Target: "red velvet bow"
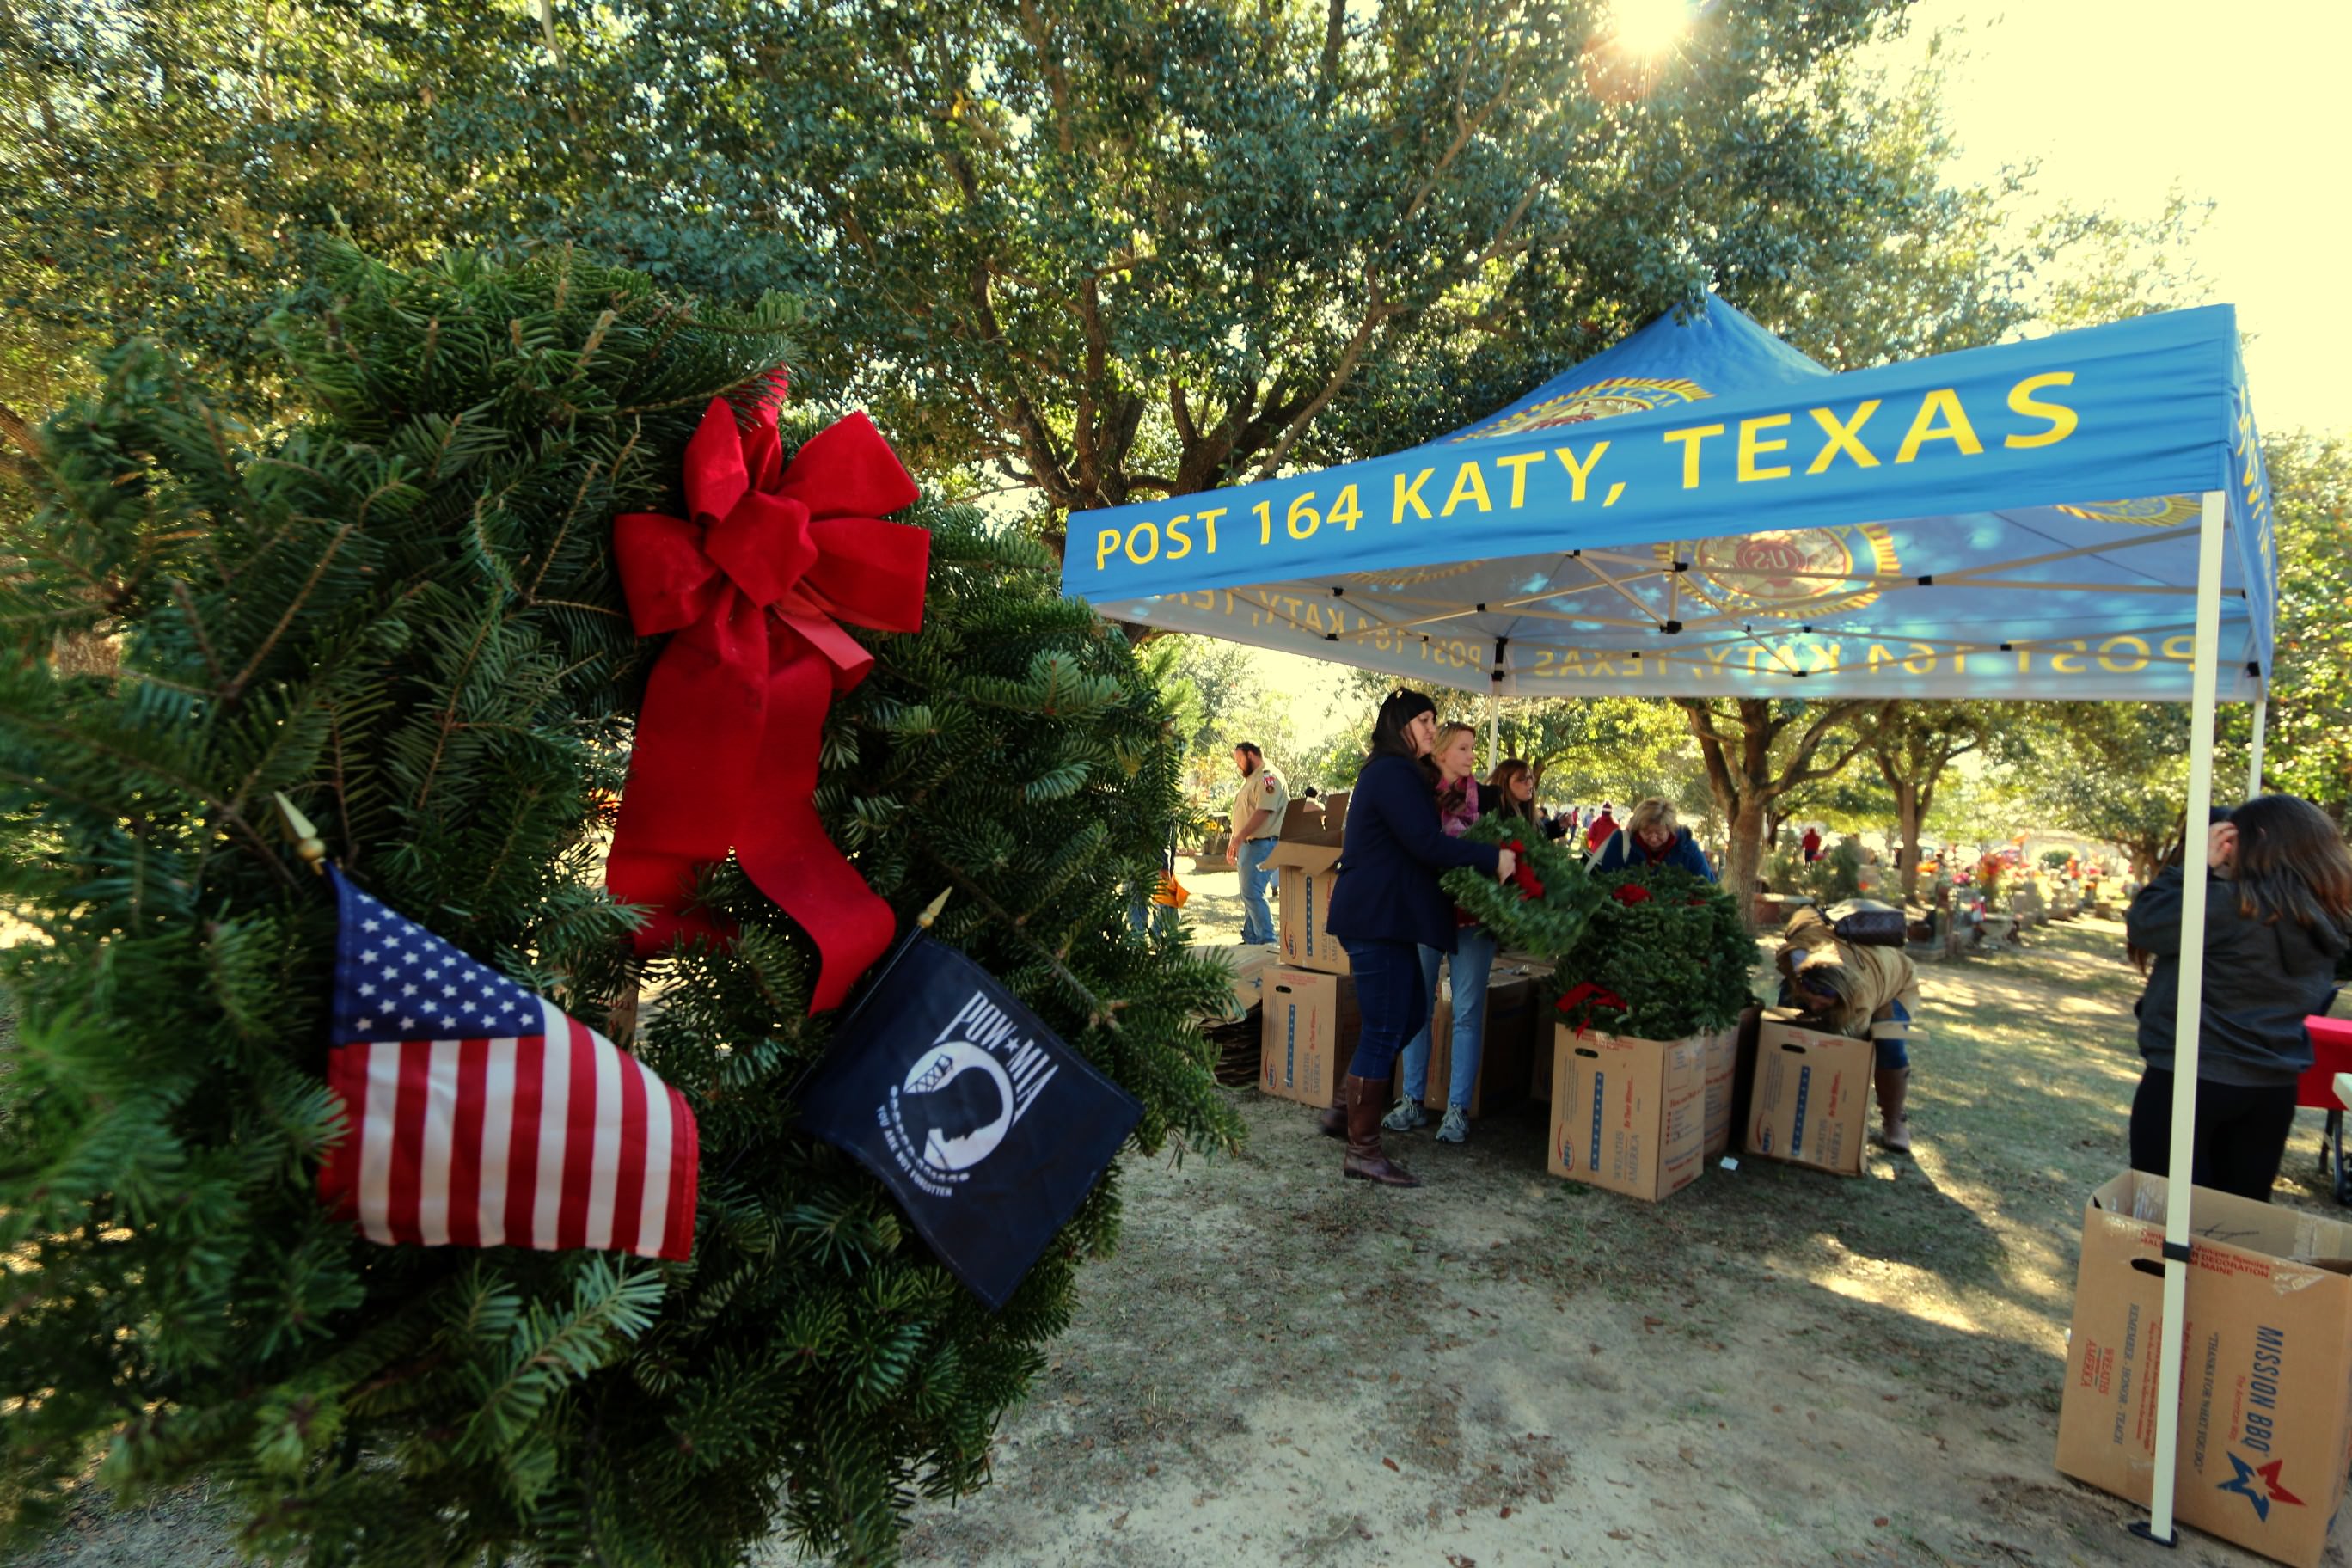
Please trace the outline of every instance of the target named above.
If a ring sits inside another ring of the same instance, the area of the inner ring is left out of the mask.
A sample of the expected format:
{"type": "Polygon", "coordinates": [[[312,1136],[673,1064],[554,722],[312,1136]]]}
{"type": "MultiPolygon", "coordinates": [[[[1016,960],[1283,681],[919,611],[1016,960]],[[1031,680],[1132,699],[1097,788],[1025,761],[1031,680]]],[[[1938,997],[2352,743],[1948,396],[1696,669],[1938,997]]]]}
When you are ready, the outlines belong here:
{"type": "Polygon", "coordinates": [[[1622,883],[1614,889],[1613,895],[1620,902],[1630,905],[1649,901],[1652,896],[1648,889],[1637,883],[1622,883]]]}
{"type": "Polygon", "coordinates": [[[1519,889],[1522,901],[1542,898],[1546,888],[1527,859],[1523,842],[1515,838],[1504,847],[1514,853],[1515,860],[1511,879],[1519,889]]]}
{"type": "Polygon", "coordinates": [[[1627,1010],[1627,1004],[1614,993],[1592,982],[1580,983],[1561,996],[1557,1005],[1563,1012],[1573,1013],[1589,1000],[1592,1005],[1575,1032],[1580,1037],[1591,1030],[1592,1024],[1591,1014],[1605,1009],[1622,1012],[1627,1010]]]}
{"type": "Polygon", "coordinates": [[[814,436],[786,466],[772,405],[744,432],[726,402],[714,399],[687,449],[684,480],[691,518],[625,513],[614,519],[615,555],[637,633],[672,633],[647,687],[606,875],[615,898],[654,909],[635,940],[640,953],[653,953],[681,935],[732,936],[703,910],[688,909],[697,869],[734,851],[747,876],[816,941],[821,961],[810,1011],[835,1007],[892,940],[894,917],[828,838],[813,804],[823,723],[834,695],[857,685],[873,658],[837,622],[891,631],[919,630],[928,565],[928,531],[879,520],[913,503],[920,492],[866,416],[854,413],[814,436]]]}

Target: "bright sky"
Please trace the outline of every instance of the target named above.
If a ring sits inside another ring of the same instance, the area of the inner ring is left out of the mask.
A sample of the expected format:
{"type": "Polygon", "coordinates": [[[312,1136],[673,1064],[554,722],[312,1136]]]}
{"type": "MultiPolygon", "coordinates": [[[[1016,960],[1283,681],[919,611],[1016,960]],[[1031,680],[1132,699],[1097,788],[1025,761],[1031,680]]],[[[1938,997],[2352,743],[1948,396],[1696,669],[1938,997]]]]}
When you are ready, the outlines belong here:
{"type": "Polygon", "coordinates": [[[1916,57],[1937,29],[1965,28],[1946,102],[1965,153],[1958,177],[1986,177],[2005,162],[2040,161],[2040,187],[2049,195],[2144,217],[2158,211],[2169,188],[2218,204],[2195,253],[2213,300],[2238,306],[2256,416],[2265,430],[2352,431],[2352,327],[2333,281],[2352,223],[2346,218],[2337,164],[2351,121],[2344,69],[2352,54],[2352,6],[2338,0],[2242,0],[2228,7],[2178,0],[2012,0],[2005,10],[1984,0],[1922,0],[1912,14],[1910,50],[1916,57]]]}

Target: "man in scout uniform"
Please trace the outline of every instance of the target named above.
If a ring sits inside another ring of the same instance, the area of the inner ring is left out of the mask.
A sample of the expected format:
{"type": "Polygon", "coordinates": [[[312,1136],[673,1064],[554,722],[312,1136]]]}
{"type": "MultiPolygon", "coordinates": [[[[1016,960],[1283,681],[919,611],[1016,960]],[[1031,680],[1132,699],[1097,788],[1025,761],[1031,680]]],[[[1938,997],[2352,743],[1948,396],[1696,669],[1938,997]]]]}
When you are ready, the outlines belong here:
{"type": "Polygon", "coordinates": [[[1255,743],[1240,742],[1234,749],[1234,757],[1243,780],[1232,810],[1233,834],[1226,858],[1238,868],[1244,910],[1244,944],[1270,944],[1276,940],[1275,922],[1265,892],[1274,874],[1264,865],[1276,845],[1288,797],[1286,783],[1277,772],[1265,763],[1261,749],[1255,743]]]}

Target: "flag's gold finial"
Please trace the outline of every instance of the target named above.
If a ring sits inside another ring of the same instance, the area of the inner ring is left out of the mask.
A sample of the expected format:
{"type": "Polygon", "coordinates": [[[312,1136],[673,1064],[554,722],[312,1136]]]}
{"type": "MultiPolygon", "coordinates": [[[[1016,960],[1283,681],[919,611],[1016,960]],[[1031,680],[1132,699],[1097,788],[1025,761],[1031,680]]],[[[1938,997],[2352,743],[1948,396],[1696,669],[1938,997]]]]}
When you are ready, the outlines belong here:
{"type": "Polygon", "coordinates": [[[926,931],[930,928],[950,897],[951,889],[941,891],[919,916],[916,923],[919,929],[926,931]]]}
{"type": "Polygon", "coordinates": [[[289,838],[293,839],[298,856],[310,865],[314,873],[323,873],[327,853],[326,846],[318,837],[314,826],[283,792],[274,792],[274,798],[289,838]]]}

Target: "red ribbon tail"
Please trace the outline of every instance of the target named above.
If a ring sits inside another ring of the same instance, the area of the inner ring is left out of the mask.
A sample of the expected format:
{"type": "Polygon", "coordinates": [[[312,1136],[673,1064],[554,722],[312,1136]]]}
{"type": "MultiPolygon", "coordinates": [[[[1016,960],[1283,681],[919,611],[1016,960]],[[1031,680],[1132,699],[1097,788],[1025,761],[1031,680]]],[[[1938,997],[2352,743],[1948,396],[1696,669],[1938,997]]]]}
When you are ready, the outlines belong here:
{"type": "Polygon", "coordinates": [[[606,870],[607,889],[620,901],[651,907],[650,919],[632,937],[636,952],[649,957],[683,934],[725,941],[732,931],[705,910],[690,910],[698,868],[725,858],[734,823],[748,813],[759,756],[753,741],[762,719],[769,656],[763,613],[738,599],[732,606],[673,637],[656,661],[641,713],[606,870]]]}
{"type": "Polygon", "coordinates": [[[834,689],[832,668],[823,656],[803,646],[772,672],[767,722],[758,769],[762,802],[738,826],[735,848],[739,862],[754,884],[807,932],[819,949],[820,966],[809,1009],[813,1014],[836,1007],[887,949],[895,934],[896,919],[888,904],[874,893],[830,839],[811,799],[817,779],[823,725],[834,689]]]}
{"type": "Polygon", "coordinates": [[[677,940],[699,938],[717,943],[733,939],[734,929],[706,910],[688,907],[693,898],[700,868],[711,862],[688,855],[623,847],[617,834],[615,847],[609,854],[606,868],[606,889],[617,901],[650,907],[646,921],[631,934],[634,949],[638,955],[651,958],[677,940]]]}

